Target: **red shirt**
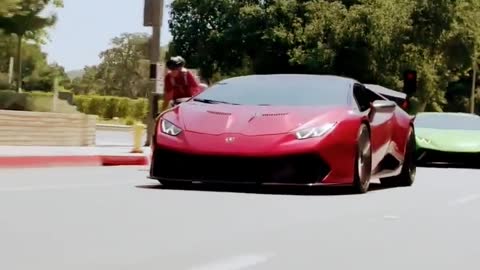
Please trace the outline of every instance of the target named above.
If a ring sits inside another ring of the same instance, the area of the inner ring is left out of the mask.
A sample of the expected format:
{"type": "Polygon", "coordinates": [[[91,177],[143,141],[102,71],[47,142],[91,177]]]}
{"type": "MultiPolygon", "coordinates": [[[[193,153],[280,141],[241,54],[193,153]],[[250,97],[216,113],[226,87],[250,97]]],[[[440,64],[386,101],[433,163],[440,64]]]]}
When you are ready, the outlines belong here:
{"type": "Polygon", "coordinates": [[[200,87],[193,74],[189,70],[183,69],[175,78],[170,71],[165,77],[164,86],[164,93],[165,99],[169,100],[173,100],[181,98],[186,98],[191,97],[195,95],[200,91],[200,87]]]}

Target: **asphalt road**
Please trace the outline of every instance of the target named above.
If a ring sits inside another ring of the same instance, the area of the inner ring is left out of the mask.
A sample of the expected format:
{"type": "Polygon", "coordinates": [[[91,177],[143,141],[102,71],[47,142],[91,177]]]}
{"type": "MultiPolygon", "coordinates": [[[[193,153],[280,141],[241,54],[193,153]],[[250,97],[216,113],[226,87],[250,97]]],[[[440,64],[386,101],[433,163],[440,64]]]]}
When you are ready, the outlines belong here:
{"type": "MultiPolygon", "coordinates": [[[[131,131],[115,130],[97,130],[96,133],[96,145],[101,146],[132,146],[133,144],[133,132],[131,131]]],[[[142,141],[143,144],[146,140],[146,135],[144,134],[142,141]]]]}
{"type": "Polygon", "coordinates": [[[6,170],[0,170],[0,269],[57,270],[91,269],[220,270],[361,269],[375,270],[396,269],[480,269],[480,171],[463,169],[419,169],[416,184],[410,188],[380,189],[376,185],[370,193],[363,195],[343,195],[339,192],[320,192],[316,195],[294,194],[281,194],[286,190],[273,189],[264,194],[242,189],[242,193],[232,190],[165,190],[145,177],[147,173],[144,168],[105,168],[6,170]]]}

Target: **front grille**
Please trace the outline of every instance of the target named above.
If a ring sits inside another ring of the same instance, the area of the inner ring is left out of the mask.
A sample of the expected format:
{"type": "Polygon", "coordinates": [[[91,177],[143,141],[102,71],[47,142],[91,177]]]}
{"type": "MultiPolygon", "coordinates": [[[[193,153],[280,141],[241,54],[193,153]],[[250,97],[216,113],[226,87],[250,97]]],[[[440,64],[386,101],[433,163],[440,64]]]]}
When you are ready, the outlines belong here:
{"type": "Polygon", "coordinates": [[[151,172],[153,177],[165,179],[173,179],[212,182],[260,183],[276,183],[305,184],[314,183],[322,179],[328,174],[330,170],[327,164],[317,155],[303,155],[265,158],[261,157],[212,156],[196,155],[161,149],[154,150],[154,161],[151,172]]]}
{"type": "Polygon", "coordinates": [[[457,164],[465,164],[480,165],[480,153],[464,153],[448,152],[432,150],[425,149],[427,150],[420,150],[418,156],[419,161],[425,163],[433,163],[437,162],[457,164]]]}

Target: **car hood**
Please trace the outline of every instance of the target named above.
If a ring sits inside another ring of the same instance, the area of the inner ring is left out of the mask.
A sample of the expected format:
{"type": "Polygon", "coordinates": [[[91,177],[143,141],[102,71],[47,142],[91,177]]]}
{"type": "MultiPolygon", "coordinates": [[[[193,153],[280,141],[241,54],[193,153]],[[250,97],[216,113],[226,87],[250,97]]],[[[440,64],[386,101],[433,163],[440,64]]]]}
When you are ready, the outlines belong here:
{"type": "Polygon", "coordinates": [[[242,134],[248,136],[284,134],[303,127],[319,127],[327,123],[338,121],[347,114],[346,108],[332,107],[326,107],[322,108],[314,107],[290,107],[268,106],[252,106],[217,104],[206,104],[195,102],[188,102],[182,104],[172,111],[173,115],[186,131],[215,135],[230,133],[242,134]]]}
{"type": "Polygon", "coordinates": [[[418,148],[434,149],[432,150],[455,152],[480,152],[480,131],[460,130],[446,130],[436,129],[420,128],[416,127],[416,140],[418,148]]]}

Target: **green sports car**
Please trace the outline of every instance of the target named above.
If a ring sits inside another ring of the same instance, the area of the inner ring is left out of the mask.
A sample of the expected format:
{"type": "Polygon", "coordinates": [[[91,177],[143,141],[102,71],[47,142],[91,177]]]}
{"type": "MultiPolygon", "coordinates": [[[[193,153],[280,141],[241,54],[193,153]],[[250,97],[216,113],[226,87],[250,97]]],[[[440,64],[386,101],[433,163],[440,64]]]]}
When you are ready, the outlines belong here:
{"type": "Polygon", "coordinates": [[[460,113],[419,113],[414,121],[415,126],[417,150],[417,160],[420,166],[433,163],[441,163],[462,164],[476,167],[480,166],[480,116],[472,114],[460,113]]]}

